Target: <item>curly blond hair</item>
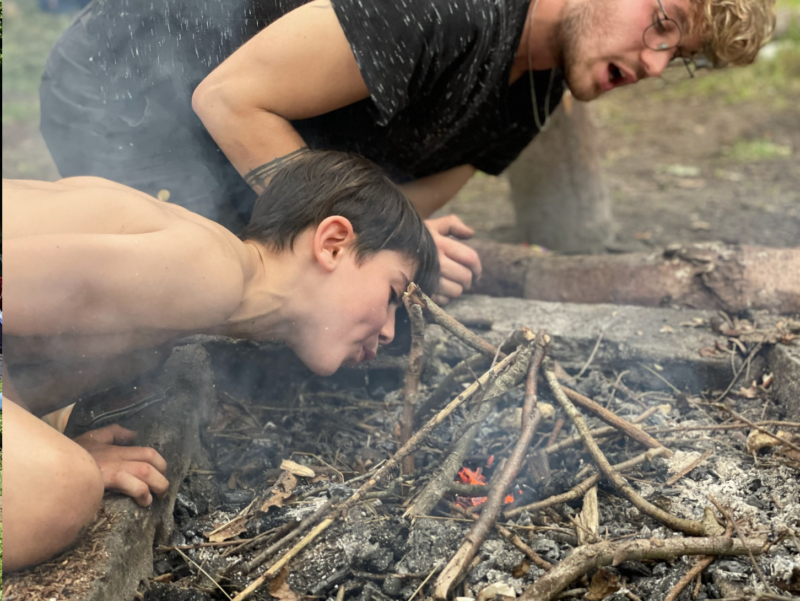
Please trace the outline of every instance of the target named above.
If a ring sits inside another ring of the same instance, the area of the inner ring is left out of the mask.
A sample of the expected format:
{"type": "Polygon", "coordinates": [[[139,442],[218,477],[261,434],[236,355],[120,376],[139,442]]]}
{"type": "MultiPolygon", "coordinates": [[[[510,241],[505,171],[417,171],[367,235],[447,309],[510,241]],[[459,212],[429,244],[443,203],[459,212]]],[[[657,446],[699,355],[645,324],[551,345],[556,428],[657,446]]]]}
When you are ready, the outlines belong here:
{"type": "Polygon", "coordinates": [[[694,0],[700,19],[694,19],[695,25],[705,43],[703,53],[716,66],[751,64],[755,59],[760,48],[769,41],[774,31],[776,18],[775,0],[694,0]]]}

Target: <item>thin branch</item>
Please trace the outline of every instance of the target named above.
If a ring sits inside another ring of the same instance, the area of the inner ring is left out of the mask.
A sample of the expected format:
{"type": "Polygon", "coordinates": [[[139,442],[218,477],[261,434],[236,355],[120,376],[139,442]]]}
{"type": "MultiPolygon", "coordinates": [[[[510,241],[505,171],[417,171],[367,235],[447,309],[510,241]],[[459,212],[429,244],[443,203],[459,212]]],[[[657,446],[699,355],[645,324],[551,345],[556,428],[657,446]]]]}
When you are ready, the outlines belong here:
{"type": "MultiPolygon", "coordinates": [[[[626,435],[648,448],[661,448],[665,445],[663,445],[640,428],[621,418],[592,400],[571,389],[561,386],[561,387],[568,398],[590,412],[603,421],[619,430],[626,435]]],[[[668,450],[665,456],[670,457],[674,454],[668,450]]]]}
{"type": "Polygon", "coordinates": [[[571,583],[585,574],[606,565],[618,565],[623,562],[633,560],[671,560],[683,555],[743,555],[749,552],[760,553],[767,547],[766,539],[733,539],[725,537],[698,538],[649,539],[611,543],[607,541],[578,548],[568,557],[523,592],[517,601],[551,601],[571,583]]]}
{"type": "Polygon", "coordinates": [[[497,348],[472,332],[444,311],[426,295],[412,282],[408,287],[406,293],[417,303],[423,306],[428,312],[435,323],[441,326],[453,334],[468,345],[478,351],[492,358],[497,354],[497,348]]]}
{"type": "Polygon", "coordinates": [[[445,600],[450,589],[465,571],[485,540],[500,511],[508,490],[519,472],[541,418],[541,413],[537,406],[537,394],[536,385],[538,372],[550,341],[545,332],[540,330],[535,336],[533,356],[528,367],[528,375],[523,409],[522,430],[519,438],[500,476],[493,485],[485,503],[481,507],[481,515],[465,538],[464,542],[442,571],[434,586],[434,597],[445,600]]]}
{"type": "MultiPolygon", "coordinates": [[[[403,293],[403,301],[408,311],[411,324],[411,348],[409,354],[408,368],[405,377],[403,393],[404,402],[403,415],[401,421],[400,444],[405,444],[412,436],[417,403],[419,394],[418,392],[423,363],[425,322],[420,305],[411,301],[408,293],[403,293]]],[[[414,472],[414,457],[411,453],[404,459],[402,472],[407,475],[414,472]]]]}
{"type": "Polygon", "coordinates": [[[731,409],[725,405],[720,403],[713,403],[712,406],[718,409],[726,412],[736,419],[746,424],[752,428],[777,440],[795,450],[800,451],[800,446],[797,445],[786,439],[779,437],[753,422],[750,421],[731,409]]]}
{"type": "MultiPolygon", "coordinates": [[[[602,478],[602,473],[595,473],[581,482],[570,490],[564,493],[550,497],[546,499],[512,509],[503,513],[506,519],[511,519],[521,514],[526,511],[532,513],[554,505],[575,500],[583,496],[590,488],[598,483],[602,478]]],[[[654,458],[663,454],[664,449],[651,449],[624,462],[614,465],[613,468],[618,471],[625,471],[643,463],[651,461],[654,458]]]]}
{"type": "MultiPolygon", "coordinates": [[[[708,556],[700,556],[694,566],[672,587],[664,601],[675,601],[682,591],[685,588],[709,566],[715,561],[716,556],[710,555],[708,556]]],[[[725,532],[723,536],[730,538],[733,531],[733,523],[728,521],[725,532]]]]}
{"type": "Polygon", "coordinates": [[[307,516],[291,531],[285,536],[257,555],[248,562],[242,566],[241,570],[243,574],[248,574],[259,567],[282,548],[313,526],[329,512],[332,506],[332,500],[326,500],[311,514],[307,516]]]}
{"type": "Polygon", "coordinates": [[[527,369],[532,348],[527,348],[520,351],[514,364],[501,376],[484,389],[481,394],[482,405],[474,408],[464,426],[458,431],[457,438],[451,446],[447,455],[434,476],[425,486],[413,504],[406,510],[404,517],[410,515],[426,515],[435,507],[446,492],[464,463],[464,459],[486,419],[503,393],[515,387],[524,376],[527,369]],[[483,397],[489,397],[493,401],[486,401],[483,397]]]}
{"type": "Polygon", "coordinates": [[[709,527],[706,523],[679,518],[657,507],[644,499],[614,470],[590,434],[584,419],[568,398],[550,367],[545,366],[545,375],[548,383],[554,395],[566,413],[572,420],[582,437],[584,444],[600,470],[617,489],[624,496],[643,513],[656,519],[671,528],[695,536],[703,536],[714,533],[709,531],[709,527]]]}

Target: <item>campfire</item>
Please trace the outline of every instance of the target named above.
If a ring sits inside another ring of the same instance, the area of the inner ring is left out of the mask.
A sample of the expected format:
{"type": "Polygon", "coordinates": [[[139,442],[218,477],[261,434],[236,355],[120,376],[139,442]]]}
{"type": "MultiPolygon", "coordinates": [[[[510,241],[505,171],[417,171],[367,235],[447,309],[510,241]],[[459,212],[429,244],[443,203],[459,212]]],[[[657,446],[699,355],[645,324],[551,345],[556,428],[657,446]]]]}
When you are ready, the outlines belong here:
{"type": "MultiPolygon", "coordinates": [[[[412,285],[405,297],[411,322],[411,348],[407,355],[387,354],[363,368],[349,368],[329,379],[313,377],[283,350],[243,343],[200,341],[216,370],[215,407],[202,431],[204,451],[191,465],[175,499],[173,532],[153,547],[152,575],[140,595],[148,601],[277,599],[404,600],[439,599],[642,599],[787,599],[800,593],[800,443],[796,416],[788,415],[774,395],[777,378],[763,354],[766,345],[794,344],[800,325],[788,319],[726,322],[724,328],[681,316],[665,327],[690,333],[713,326],[719,346],[704,343],[693,351],[699,365],[720,365],[719,377],[703,389],[681,389],[664,359],[628,369],[610,369],[602,342],[591,341],[589,352],[570,358],[563,339],[523,327],[493,331],[492,320],[447,315],[412,285]],[[285,378],[269,378],[263,365],[270,364],[285,378]],[[724,363],[711,353],[726,353],[724,363]]],[[[75,583],[66,564],[62,576],[42,577],[15,576],[6,580],[4,597],[72,599],[75,583]]],[[[97,540],[88,539],[82,557],[97,557],[97,540]]],[[[702,377],[713,380],[713,370],[705,367],[702,377]]]]}

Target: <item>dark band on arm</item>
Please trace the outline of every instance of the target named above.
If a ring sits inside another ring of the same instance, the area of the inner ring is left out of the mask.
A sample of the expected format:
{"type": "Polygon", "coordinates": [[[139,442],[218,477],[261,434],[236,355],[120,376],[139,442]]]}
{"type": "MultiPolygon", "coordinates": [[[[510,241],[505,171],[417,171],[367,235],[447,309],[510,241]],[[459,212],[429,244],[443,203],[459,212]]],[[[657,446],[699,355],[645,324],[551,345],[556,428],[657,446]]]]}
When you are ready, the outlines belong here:
{"type": "Polygon", "coordinates": [[[266,187],[269,180],[274,174],[278,170],[283,166],[302,155],[310,151],[306,146],[301,148],[273,160],[252,170],[244,176],[245,181],[257,191],[259,186],[262,192],[266,187]]]}

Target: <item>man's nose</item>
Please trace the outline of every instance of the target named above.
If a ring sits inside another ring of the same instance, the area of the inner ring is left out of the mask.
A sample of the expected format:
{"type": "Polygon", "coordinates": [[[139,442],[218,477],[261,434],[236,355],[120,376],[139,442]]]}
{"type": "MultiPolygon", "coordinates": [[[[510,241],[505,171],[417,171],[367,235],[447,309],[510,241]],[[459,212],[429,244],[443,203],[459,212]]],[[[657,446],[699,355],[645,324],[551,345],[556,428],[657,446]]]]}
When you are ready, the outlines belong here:
{"type": "Polygon", "coordinates": [[[661,51],[645,48],[641,55],[640,60],[642,66],[646,77],[659,77],[664,70],[669,64],[673,54],[669,51],[661,51]]]}
{"type": "Polygon", "coordinates": [[[388,344],[393,340],[395,333],[395,320],[396,308],[392,307],[389,311],[386,321],[379,333],[379,344],[388,344]]]}

